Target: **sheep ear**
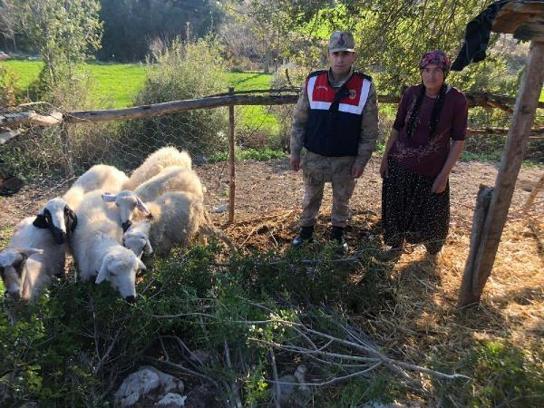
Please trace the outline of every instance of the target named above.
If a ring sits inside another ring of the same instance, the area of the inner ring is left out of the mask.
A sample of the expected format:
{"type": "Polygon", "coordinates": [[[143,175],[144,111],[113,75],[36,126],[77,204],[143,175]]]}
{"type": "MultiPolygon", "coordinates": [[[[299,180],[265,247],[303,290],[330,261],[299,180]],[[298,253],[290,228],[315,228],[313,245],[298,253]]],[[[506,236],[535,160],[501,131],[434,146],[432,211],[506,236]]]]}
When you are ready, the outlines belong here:
{"type": "Polygon", "coordinates": [[[102,195],[102,199],[106,202],[115,202],[117,195],[116,195],[109,193],[103,193],[102,195]]]}
{"type": "Polygon", "coordinates": [[[100,269],[96,278],[95,283],[99,284],[105,280],[106,280],[109,274],[108,268],[108,264],[109,262],[107,256],[103,261],[100,269]]]}
{"type": "Polygon", "coordinates": [[[146,239],[146,243],[144,247],[144,253],[147,255],[151,255],[153,253],[153,249],[152,247],[149,239],[146,239]]]}
{"type": "Polygon", "coordinates": [[[67,205],[65,207],[65,220],[67,231],[73,232],[75,229],[77,225],[78,219],[77,221],[77,216],[73,210],[67,205]]]}
{"type": "Polygon", "coordinates": [[[141,259],[138,259],[138,265],[140,270],[142,271],[146,271],[147,269],[145,265],[141,259]]]}
{"type": "Polygon", "coordinates": [[[151,215],[151,213],[148,208],[140,198],[138,196],[137,201],[137,203],[136,204],[138,209],[142,212],[147,216],[151,215]]]}
{"type": "Polygon", "coordinates": [[[49,225],[45,216],[46,215],[40,214],[38,214],[36,218],[33,222],[33,224],[35,227],[44,229],[49,227],[49,225]]]}

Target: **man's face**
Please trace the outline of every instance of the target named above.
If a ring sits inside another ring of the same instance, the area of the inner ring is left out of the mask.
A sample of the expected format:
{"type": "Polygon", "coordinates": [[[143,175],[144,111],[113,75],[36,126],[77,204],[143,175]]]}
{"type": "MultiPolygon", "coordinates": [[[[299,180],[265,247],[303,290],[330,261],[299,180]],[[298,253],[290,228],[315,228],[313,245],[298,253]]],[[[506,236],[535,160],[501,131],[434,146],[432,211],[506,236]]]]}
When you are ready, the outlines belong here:
{"type": "Polygon", "coordinates": [[[337,51],[333,52],[329,52],[329,60],[332,72],[336,76],[342,76],[348,74],[356,58],[356,53],[347,51],[337,51]]]}

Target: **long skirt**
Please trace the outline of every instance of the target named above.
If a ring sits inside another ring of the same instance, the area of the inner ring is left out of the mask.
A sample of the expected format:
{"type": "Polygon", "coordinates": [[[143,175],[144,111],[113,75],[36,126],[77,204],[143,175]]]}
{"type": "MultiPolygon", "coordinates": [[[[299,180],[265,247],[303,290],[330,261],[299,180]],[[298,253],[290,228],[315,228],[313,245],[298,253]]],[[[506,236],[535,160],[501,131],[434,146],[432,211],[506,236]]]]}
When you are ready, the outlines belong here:
{"type": "Polygon", "coordinates": [[[393,159],[389,158],[388,175],[383,181],[382,190],[382,219],[384,234],[384,242],[388,245],[398,247],[405,241],[413,244],[424,243],[429,251],[434,253],[439,251],[443,245],[448,233],[450,213],[449,204],[449,181],[444,192],[439,194],[430,193],[435,178],[418,175],[402,167],[393,159]]]}

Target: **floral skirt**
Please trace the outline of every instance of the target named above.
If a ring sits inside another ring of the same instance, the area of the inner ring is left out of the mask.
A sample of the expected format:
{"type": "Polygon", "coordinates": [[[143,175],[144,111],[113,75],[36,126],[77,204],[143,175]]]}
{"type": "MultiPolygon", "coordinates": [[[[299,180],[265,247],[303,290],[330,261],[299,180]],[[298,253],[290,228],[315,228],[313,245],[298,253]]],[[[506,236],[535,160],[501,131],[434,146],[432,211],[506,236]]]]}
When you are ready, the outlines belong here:
{"type": "Polygon", "coordinates": [[[401,245],[404,240],[412,244],[422,243],[426,244],[427,248],[437,252],[443,245],[448,233],[450,215],[449,200],[449,181],[444,192],[439,194],[431,193],[434,178],[418,175],[402,167],[393,159],[389,158],[389,172],[388,177],[384,178],[382,188],[382,219],[385,244],[397,247],[401,245]]]}

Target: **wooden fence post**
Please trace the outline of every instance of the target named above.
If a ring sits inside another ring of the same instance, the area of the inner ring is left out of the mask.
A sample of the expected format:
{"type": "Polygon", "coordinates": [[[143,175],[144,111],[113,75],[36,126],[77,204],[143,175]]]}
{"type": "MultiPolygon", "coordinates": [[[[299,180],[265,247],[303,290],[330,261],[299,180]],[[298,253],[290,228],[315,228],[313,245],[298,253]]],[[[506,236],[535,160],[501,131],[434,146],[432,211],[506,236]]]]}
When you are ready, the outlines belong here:
{"type": "Polygon", "coordinates": [[[477,284],[474,279],[474,265],[477,248],[480,242],[481,236],[489,209],[493,190],[494,189],[480,184],[480,186],[473,215],[473,219],[470,242],[470,254],[467,260],[460,290],[459,295],[458,305],[462,307],[479,301],[479,294],[475,294],[475,284],[477,284]]]}
{"type": "Polygon", "coordinates": [[[70,138],[68,130],[68,124],[62,123],[60,128],[61,134],[60,132],[61,146],[65,162],[64,173],[65,171],[65,176],[69,177],[73,177],[75,174],[72,157],[72,151],[70,138]]]}
{"type": "MultiPolygon", "coordinates": [[[[511,202],[516,182],[527,147],[529,132],[533,124],[539,98],[544,80],[544,42],[532,41],[527,65],[516,102],[512,122],[503,154],[489,208],[482,231],[478,233],[478,242],[471,246],[464,274],[472,277],[473,284],[477,283],[473,288],[472,303],[479,301],[486,282],[490,275],[499,245],[511,202]]],[[[467,306],[466,302],[459,298],[458,307],[467,306]]],[[[479,226],[473,225],[473,230],[479,226]]]]}
{"type": "MultiPolygon", "coordinates": [[[[228,108],[229,110],[229,166],[230,170],[229,175],[229,215],[228,222],[233,224],[234,220],[235,194],[235,128],[234,105],[230,104],[228,108]]],[[[229,87],[229,94],[234,95],[234,87],[229,87]]]]}

